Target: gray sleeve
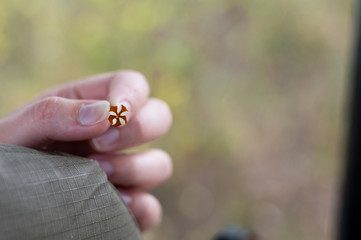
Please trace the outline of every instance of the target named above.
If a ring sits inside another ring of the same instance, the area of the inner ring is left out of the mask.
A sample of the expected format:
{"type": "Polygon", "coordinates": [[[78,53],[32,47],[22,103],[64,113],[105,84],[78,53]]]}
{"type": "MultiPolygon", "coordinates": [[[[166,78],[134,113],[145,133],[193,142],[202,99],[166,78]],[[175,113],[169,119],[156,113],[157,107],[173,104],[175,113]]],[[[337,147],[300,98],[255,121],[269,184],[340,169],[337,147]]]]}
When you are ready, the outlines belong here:
{"type": "Polygon", "coordinates": [[[0,233],[1,239],[127,239],[131,240],[141,239],[141,235],[135,222],[116,189],[108,182],[105,174],[99,167],[96,161],[63,153],[43,151],[6,144],[0,144],[0,233]]]}

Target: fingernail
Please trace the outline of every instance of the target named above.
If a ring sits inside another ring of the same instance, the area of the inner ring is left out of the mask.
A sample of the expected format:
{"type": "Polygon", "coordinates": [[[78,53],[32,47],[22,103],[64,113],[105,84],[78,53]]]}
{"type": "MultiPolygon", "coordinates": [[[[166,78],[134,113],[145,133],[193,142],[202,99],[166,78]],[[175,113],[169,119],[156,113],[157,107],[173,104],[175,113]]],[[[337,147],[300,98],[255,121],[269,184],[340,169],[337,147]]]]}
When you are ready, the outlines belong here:
{"type": "Polygon", "coordinates": [[[80,124],[85,125],[92,125],[102,121],[107,117],[110,107],[110,105],[108,101],[97,101],[97,102],[90,104],[82,105],[79,111],[78,116],[78,120],[80,124]]]}
{"type": "Polygon", "coordinates": [[[109,147],[109,145],[111,145],[118,140],[119,136],[119,133],[117,129],[115,128],[110,128],[102,135],[96,138],[92,139],[92,141],[95,147],[99,150],[105,149],[109,147]]]}
{"type": "Polygon", "coordinates": [[[129,195],[124,193],[120,193],[121,196],[127,206],[129,206],[132,201],[132,199],[129,195]]]}
{"type": "Polygon", "coordinates": [[[105,173],[109,176],[114,172],[113,165],[107,161],[99,161],[99,166],[103,169],[105,173]]]}

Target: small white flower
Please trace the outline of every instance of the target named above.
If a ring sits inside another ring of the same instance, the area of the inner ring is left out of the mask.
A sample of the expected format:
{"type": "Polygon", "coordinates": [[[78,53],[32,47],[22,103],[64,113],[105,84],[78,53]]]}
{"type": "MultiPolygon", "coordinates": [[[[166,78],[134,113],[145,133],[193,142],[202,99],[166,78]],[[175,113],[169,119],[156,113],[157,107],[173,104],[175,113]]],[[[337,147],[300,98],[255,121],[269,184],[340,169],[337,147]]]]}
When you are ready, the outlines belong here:
{"type": "Polygon", "coordinates": [[[116,126],[125,125],[127,124],[127,120],[126,113],[128,112],[127,108],[123,105],[118,105],[116,106],[111,106],[111,110],[109,112],[109,117],[108,119],[112,126],[116,126]]]}

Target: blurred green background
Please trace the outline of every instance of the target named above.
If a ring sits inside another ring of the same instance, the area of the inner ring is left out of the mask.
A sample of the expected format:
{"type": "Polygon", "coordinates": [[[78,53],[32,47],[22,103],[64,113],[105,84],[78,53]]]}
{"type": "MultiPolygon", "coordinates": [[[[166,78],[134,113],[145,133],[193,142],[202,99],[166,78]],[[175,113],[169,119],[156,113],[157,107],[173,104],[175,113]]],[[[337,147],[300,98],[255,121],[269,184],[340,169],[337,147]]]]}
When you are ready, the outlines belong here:
{"type": "Polygon", "coordinates": [[[0,115],[3,116],[51,86],[93,74],[121,69],[133,69],[143,72],[151,83],[152,95],[168,102],[174,114],[174,126],[166,137],[149,145],[166,149],[173,156],[175,172],[171,180],[153,191],[165,207],[162,225],[144,235],[146,240],[180,239],[185,240],[208,239],[222,227],[232,223],[238,223],[255,230],[262,239],[275,240],[333,239],[338,199],[338,189],[343,161],[342,157],[347,95],[347,82],[353,34],[353,2],[337,0],[237,0],[174,0],[127,0],[112,1],[90,0],[77,1],[69,0],[40,1],[0,0],[0,115]]]}

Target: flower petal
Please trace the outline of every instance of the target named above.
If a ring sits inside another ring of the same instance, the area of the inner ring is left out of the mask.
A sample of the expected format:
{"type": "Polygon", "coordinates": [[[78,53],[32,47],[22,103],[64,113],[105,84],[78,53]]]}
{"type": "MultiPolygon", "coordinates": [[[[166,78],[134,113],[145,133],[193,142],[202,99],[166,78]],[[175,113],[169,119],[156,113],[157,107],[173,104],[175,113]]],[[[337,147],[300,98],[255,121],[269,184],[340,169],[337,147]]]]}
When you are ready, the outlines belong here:
{"type": "Polygon", "coordinates": [[[119,118],[119,120],[121,124],[121,125],[125,125],[126,123],[124,119],[123,118],[119,118]]]}
{"type": "Polygon", "coordinates": [[[125,115],[129,112],[128,111],[124,111],[118,116],[127,116],[125,115]]]}

